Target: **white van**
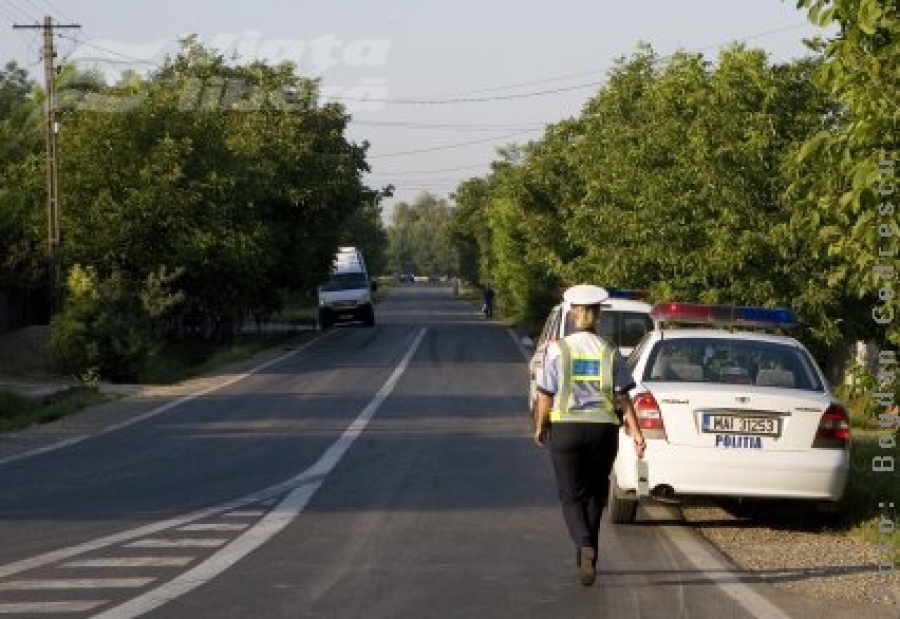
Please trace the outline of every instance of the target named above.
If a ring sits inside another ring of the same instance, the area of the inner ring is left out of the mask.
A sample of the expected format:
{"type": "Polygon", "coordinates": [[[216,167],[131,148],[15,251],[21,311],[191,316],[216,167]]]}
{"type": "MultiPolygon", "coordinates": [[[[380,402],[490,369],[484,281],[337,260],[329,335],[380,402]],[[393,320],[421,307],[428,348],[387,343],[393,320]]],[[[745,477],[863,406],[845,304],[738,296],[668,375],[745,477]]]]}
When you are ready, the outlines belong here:
{"type": "Polygon", "coordinates": [[[328,281],[318,287],[318,321],[320,329],[326,329],[338,321],[347,320],[359,321],[368,326],[375,326],[375,317],[371,294],[377,286],[369,278],[362,253],[354,247],[341,247],[335,257],[333,269],[328,281]]]}

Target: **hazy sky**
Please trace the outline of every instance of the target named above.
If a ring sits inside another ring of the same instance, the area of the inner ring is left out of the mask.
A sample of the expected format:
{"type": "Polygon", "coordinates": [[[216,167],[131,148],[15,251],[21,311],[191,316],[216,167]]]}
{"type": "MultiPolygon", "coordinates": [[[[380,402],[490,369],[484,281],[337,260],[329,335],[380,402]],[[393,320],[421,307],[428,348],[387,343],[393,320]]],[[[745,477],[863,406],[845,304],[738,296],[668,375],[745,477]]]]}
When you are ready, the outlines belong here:
{"type": "Polygon", "coordinates": [[[792,0],[558,0],[554,1],[500,0],[238,0],[229,3],[206,0],[105,0],[0,0],[0,63],[15,59],[40,79],[40,35],[35,31],[12,30],[12,23],[35,23],[48,14],[62,23],[79,23],[80,31],[63,31],[58,41],[59,56],[112,73],[125,69],[148,71],[177,48],[178,39],[192,33],[231,56],[296,61],[302,73],[321,77],[324,93],[342,100],[353,114],[350,138],[370,141],[371,187],[393,183],[397,189],[394,200],[410,200],[423,189],[447,196],[461,179],[486,173],[499,145],[539,138],[543,125],[576,115],[602,81],[615,58],[630,55],[641,40],[650,43],[659,55],[683,49],[714,57],[723,45],[739,40],[768,51],[774,61],[786,60],[807,54],[801,40],[818,34],[792,0]]]}

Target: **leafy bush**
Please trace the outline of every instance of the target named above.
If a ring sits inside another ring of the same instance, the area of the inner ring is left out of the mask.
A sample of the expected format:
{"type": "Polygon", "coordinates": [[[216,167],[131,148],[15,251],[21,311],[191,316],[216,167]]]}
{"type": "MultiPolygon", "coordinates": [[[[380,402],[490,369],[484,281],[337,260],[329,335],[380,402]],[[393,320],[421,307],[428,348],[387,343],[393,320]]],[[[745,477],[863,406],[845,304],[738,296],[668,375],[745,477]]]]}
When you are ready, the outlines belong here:
{"type": "Polygon", "coordinates": [[[884,413],[884,408],[874,396],[876,392],[893,392],[891,400],[895,402],[900,402],[900,383],[891,386],[880,383],[875,375],[861,364],[853,363],[847,370],[850,381],[837,387],[836,394],[841,401],[847,406],[853,427],[868,429],[877,429],[879,425],[879,414],[884,413]]]}
{"type": "Polygon", "coordinates": [[[76,265],[70,272],[67,284],[68,294],[64,309],[51,323],[51,349],[62,370],[75,377],[97,376],[111,380],[130,380],[137,375],[150,349],[152,342],[148,316],[138,296],[119,271],[102,281],[91,267],[84,268],[76,265]]]}

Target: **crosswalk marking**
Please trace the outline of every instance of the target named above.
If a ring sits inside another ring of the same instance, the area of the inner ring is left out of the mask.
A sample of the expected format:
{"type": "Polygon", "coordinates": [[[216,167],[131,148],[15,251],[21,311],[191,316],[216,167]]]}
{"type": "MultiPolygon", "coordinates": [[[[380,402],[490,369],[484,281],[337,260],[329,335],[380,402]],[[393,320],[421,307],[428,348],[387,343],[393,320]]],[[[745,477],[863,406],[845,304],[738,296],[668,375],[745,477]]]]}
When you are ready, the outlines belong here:
{"type": "Polygon", "coordinates": [[[139,540],[126,545],[127,547],[138,548],[215,548],[223,545],[229,541],[228,539],[216,538],[208,539],[147,539],[139,540]]]}
{"type": "Polygon", "coordinates": [[[233,510],[235,511],[226,512],[220,515],[223,517],[232,518],[255,518],[262,517],[266,512],[262,510],[233,510]]]}
{"type": "Polygon", "coordinates": [[[78,589],[136,588],[141,587],[153,582],[156,578],[109,578],[107,579],[57,579],[35,580],[15,580],[0,583],[0,591],[45,590],[78,589]]]}
{"type": "Polygon", "coordinates": [[[107,600],[80,600],[75,601],[35,602],[7,603],[0,603],[0,614],[26,614],[30,615],[41,614],[73,613],[86,612],[98,607],[107,603],[107,600]]]}
{"type": "Polygon", "coordinates": [[[73,561],[62,564],[61,567],[86,568],[137,567],[177,567],[186,565],[195,559],[195,557],[187,556],[171,557],[133,557],[90,559],[73,561]]]}
{"type": "Polygon", "coordinates": [[[240,531],[246,529],[248,525],[246,524],[230,523],[200,523],[183,526],[178,530],[188,532],[213,531],[220,531],[224,532],[233,531],[240,531]]]}

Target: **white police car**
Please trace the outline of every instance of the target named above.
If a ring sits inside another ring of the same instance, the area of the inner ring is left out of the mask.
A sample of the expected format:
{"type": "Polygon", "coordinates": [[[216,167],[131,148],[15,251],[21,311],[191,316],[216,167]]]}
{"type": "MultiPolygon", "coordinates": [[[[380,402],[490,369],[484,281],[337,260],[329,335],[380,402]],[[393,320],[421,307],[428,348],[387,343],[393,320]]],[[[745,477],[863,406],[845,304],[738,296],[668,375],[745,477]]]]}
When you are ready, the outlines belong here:
{"type": "MultiPolygon", "coordinates": [[[[653,329],[654,323],[650,316],[652,306],[642,300],[646,295],[645,291],[610,288],[605,288],[610,297],[603,304],[603,308],[597,321],[596,332],[618,347],[621,354],[626,357],[630,354],[633,348],[647,332],[653,329]]],[[[553,342],[572,333],[573,325],[569,316],[570,303],[564,302],[552,307],[536,343],[529,338],[523,338],[523,343],[527,349],[534,349],[529,364],[530,385],[529,390],[529,399],[532,409],[536,398],[536,379],[541,373],[548,346],[553,342]]]]}
{"type": "MultiPolygon", "coordinates": [[[[808,351],[793,337],[763,332],[759,329],[784,330],[797,324],[790,310],[671,303],[654,306],[650,314],[660,326],[645,336],[627,360],[638,386],[630,393],[646,442],[647,483],[651,496],[667,501],[690,495],[754,498],[803,499],[833,506],[842,497],[848,477],[850,432],[848,413],[831,392],[825,378],[808,351]],[[692,324],[692,328],[668,328],[671,323],[692,324]]],[[[610,484],[610,515],[613,523],[633,522],[638,501],[637,460],[632,440],[622,440],[610,484]]]]}

